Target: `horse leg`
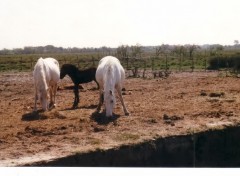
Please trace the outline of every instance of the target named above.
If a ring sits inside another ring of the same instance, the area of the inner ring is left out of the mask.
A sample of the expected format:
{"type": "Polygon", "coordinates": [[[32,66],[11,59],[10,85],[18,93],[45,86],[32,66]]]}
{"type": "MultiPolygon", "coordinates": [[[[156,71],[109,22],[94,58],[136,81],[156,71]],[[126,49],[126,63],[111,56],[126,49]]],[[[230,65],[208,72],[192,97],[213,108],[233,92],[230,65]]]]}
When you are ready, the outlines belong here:
{"type": "Polygon", "coordinates": [[[57,89],[57,84],[54,84],[52,87],[52,91],[53,97],[51,102],[52,102],[53,107],[55,107],[56,106],[55,101],[57,89]]]}
{"type": "Polygon", "coordinates": [[[34,107],[34,111],[37,111],[37,106],[36,108],[37,104],[38,96],[37,92],[37,88],[35,86],[35,100],[34,107]]]}
{"type": "Polygon", "coordinates": [[[94,78],[94,82],[95,81],[97,85],[97,89],[99,89],[99,84],[94,78]]]}
{"type": "Polygon", "coordinates": [[[128,117],[129,113],[128,110],[127,110],[122,97],[122,87],[118,85],[117,87],[117,91],[119,95],[120,100],[122,104],[125,115],[127,115],[128,117]]]}
{"type": "Polygon", "coordinates": [[[77,83],[74,87],[74,91],[75,97],[74,101],[73,108],[76,108],[79,102],[79,92],[78,85],[77,83]]]}
{"type": "Polygon", "coordinates": [[[99,94],[99,102],[96,112],[99,112],[101,109],[102,103],[103,105],[104,97],[102,89],[100,89],[99,94]]]}
{"type": "Polygon", "coordinates": [[[57,88],[57,82],[54,87],[54,101],[53,99],[54,103],[54,107],[55,106],[56,100],[56,94],[57,90],[58,86],[57,88]]]}
{"type": "Polygon", "coordinates": [[[53,105],[53,91],[52,93],[53,89],[53,86],[51,86],[49,87],[50,101],[49,108],[50,110],[53,105]]]}

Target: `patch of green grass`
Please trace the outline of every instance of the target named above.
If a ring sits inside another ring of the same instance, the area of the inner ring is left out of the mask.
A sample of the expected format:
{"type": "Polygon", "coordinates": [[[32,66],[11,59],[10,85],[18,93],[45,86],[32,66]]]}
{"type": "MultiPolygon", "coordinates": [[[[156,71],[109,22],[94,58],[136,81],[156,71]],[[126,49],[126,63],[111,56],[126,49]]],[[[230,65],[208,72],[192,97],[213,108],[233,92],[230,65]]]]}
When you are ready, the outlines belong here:
{"type": "Polygon", "coordinates": [[[120,142],[125,141],[132,141],[137,140],[141,137],[140,136],[136,134],[124,133],[123,133],[118,135],[115,137],[116,142],[117,141],[122,141],[120,142]]]}
{"type": "Polygon", "coordinates": [[[27,55],[0,55],[0,72],[5,71],[15,70],[18,71],[28,71],[33,70],[34,66],[39,58],[41,57],[45,58],[47,57],[51,57],[56,58],[59,62],[60,66],[66,63],[70,63],[75,65],[81,69],[86,68],[93,66],[97,66],[98,62],[101,57],[96,54],[47,54],[31,54],[27,55]]]}
{"type": "MultiPolygon", "coordinates": [[[[154,56],[154,53],[146,53],[140,58],[130,58],[126,59],[122,58],[119,58],[123,67],[129,69],[133,69],[136,67],[140,69],[147,69],[160,70],[165,69],[186,71],[191,70],[192,67],[197,70],[204,70],[207,68],[218,69],[227,67],[228,68],[233,67],[238,70],[240,69],[239,53],[235,51],[224,51],[218,56],[211,57],[207,54],[205,50],[200,50],[193,55],[193,60],[187,55],[181,56],[171,53],[166,54],[168,55],[154,56]]],[[[97,66],[99,60],[107,54],[101,53],[97,52],[77,53],[61,53],[39,54],[16,54],[0,55],[0,72],[3,71],[13,70],[20,71],[27,71],[32,70],[38,58],[43,57],[43,58],[50,57],[56,58],[59,62],[60,66],[66,63],[70,63],[76,65],[81,69],[88,68],[92,66],[97,66]]]]}
{"type": "Polygon", "coordinates": [[[99,139],[93,138],[90,140],[90,144],[93,145],[100,145],[101,144],[101,140],[99,139]]]}

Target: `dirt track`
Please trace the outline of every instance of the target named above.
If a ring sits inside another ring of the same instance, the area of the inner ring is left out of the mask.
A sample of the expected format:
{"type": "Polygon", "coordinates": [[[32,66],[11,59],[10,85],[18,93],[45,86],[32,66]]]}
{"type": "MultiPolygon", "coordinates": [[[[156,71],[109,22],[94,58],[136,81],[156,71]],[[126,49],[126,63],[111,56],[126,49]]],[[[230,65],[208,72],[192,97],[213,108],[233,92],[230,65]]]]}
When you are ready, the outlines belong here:
{"type": "MultiPolygon", "coordinates": [[[[56,98],[57,102],[57,107],[48,112],[32,113],[34,102],[34,91],[33,86],[32,73],[0,73],[0,125],[1,129],[0,138],[0,166],[10,166],[19,165],[44,159],[49,159],[70,154],[76,152],[86,152],[92,150],[105,149],[117,147],[123,144],[128,144],[135,143],[154,138],[158,138],[173,135],[178,135],[197,132],[206,130],[210,128],[221,128],[227,125],[240,125],[240,79],[231,77],[220,77],[217,72],[207,73],[203,72],[199,73],[178,73],[172,74],[166,79],[149,79],[145,80],[138,78],[130,78],[126,80],[125,89],[123,97],[131,116],[125,116],[118,98],[115,110],[115,118],[107,121],[101,121],[102,114],[97,115],[93,115],[98,102],[98,91],[94,82],[81,85],[84,87],[80,91],[80,101],[79,108],[74,110],[70,109],[72,105],[74,96],[72,90],[69,88],[72,84],[69,78],[65,78],[60,83],[56,98]]],[[[41,109],[39,103],[37,108],[41,109]]]]}

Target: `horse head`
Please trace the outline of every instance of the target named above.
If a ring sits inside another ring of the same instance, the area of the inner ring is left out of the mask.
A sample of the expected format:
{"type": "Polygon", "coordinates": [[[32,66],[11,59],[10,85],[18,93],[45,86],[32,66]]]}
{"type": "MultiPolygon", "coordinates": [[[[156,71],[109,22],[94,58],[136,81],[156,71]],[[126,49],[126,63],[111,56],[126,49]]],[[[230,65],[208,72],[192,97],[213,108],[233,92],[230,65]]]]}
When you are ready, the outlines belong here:
{"type": "Polygon", "coordinates": [[[113,109],[115,105],[115,99],[114,92],[111,90],[104,92],[104,100],[106,112],[106,116],[109,117],[111,117],[113,112],[113,109]]]}
{"type": "Polygon", "coordinates": [[[63,79],[66,75],[68,73],[66,73],[64,65],[61,67],[60,74],[60,79],[63,79]]]}
{"type": "Polygon", "coordinates": [[[62,66],[60,70],[60,79],[62,79],[67,75],[71,76],[69,77],[76,75],[78,71],[78,68],[75,66],[71,64],[66,64],[62,65],[62,66]]]}
{"type": "Polygon", "coordinates": [[[69,74],[70,71],[71,73],[71,69],[69,64],[66,64],[62,65],[62,66],[60,70],[60,79],[62,79],[68,74],[69,74]]]}

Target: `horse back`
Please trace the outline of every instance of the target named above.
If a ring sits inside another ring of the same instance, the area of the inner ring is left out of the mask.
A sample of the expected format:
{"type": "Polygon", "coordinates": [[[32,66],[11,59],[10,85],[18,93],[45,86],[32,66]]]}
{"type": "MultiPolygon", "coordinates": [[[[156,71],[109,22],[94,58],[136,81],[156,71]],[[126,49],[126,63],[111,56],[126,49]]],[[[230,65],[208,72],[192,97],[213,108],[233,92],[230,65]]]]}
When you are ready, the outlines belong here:
{"type": "Polygon", "coordinates": [[[79,83],[87,83],[92,81],[95,80],[96,68],[94,67],[90,68],[89,68],[85,70],[81,71],[80,70],[79,77],[79,83]]]}
{"type": "Polygon", "coordinates": [[[45,71],[46,73],[46,78],[48,81],[48,82],[52,81],[50,82],[58,82],[60,78],[60,73],[59,64],[57,60],[53,58],[47,58],[45,59],[44,60],[45,71]]]}
{"type": "Polygon", "coordinates": [[[110,77],[114,80],[115,84],[118,84],[124,81],[125,77],[125,73],[123,68],[120,62],[116,57],[111,56],[107,56],[103,58],[99,61],[99,63],[96,74],[96,78],[98,82],[103,82],[108,81],[104,79],[109,79],[110,77]]]}

